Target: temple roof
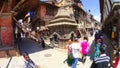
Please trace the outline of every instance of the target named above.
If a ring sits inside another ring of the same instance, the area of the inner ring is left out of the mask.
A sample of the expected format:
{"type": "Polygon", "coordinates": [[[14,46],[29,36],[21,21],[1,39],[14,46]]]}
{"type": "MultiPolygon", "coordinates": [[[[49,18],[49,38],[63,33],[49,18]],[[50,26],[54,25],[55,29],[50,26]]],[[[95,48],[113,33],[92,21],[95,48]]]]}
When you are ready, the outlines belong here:
{"type": "Polygon", "coordinates": [[[58,22],[56,23],[61,22],[66,22],[75,23],[75,20],[73,20],[70,18],[65,17],[61,16],[62,17],[58,17],[50,21],[50,24],[54,23],[58,22]]]}
{"type": "Polygon", "coordinates": [[[45,26],[49,27],[54,26],[60,26],[62,25],[67,26],[65,25],[69,26],[67,25],[72,26],[77,26],[77,24],[68,22],[64,21],[66,22],[60,22],[47,25],[45,26]]]}

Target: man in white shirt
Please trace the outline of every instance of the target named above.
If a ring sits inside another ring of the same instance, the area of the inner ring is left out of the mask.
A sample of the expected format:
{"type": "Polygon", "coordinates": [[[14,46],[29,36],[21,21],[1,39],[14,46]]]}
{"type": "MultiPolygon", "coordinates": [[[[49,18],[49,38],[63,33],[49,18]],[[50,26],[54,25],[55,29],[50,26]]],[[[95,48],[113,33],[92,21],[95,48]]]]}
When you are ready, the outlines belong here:
{"type": "Polygon", "coordinates": [[[70,48],[72,52],[72,57],[73,55],[72,59],[73,58],[72,64],[72,68],[76,68],[77,62],[78,64],[78,59],[80,55],[79,56],[80,50],[80,42],[79,44],[77,37],[74,42],[70,45],[70,48]]]}
{"type": "Polygon", "coordinates": [[[28,54],[29,53],[24,53],[23,56],[25,60],[24,63],[24,68],[38,68],[36,64],[31,60],[28,54]]]}

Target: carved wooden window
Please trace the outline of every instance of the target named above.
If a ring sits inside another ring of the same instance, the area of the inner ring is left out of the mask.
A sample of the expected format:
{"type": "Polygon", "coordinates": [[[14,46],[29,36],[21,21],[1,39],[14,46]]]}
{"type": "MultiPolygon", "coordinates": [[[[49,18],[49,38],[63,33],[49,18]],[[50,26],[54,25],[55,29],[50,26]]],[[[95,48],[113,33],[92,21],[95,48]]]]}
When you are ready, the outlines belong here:
{"type": "Polygon", "coordinates": [[[47,6],[46,9],[46,15],[53,16],[54,16],[54,8],[51,6],[47,6]]]}

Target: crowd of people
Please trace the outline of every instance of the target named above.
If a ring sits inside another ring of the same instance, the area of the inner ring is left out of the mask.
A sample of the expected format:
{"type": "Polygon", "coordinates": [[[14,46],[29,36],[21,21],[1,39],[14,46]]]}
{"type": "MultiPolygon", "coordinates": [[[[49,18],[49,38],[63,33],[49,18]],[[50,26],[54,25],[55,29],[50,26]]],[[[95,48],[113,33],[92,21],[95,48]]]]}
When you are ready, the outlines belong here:
{"type": "MultiPolygon", "coordinates": [[[[68,50],[68,54],[67,61],[69,65],[71,65],[72,68],[77,68],[77,64],[80,57],[81,59],[83,60],[81,62],[84,64],[86,60],[86,56],[88,56],[90,49],[90,45],[88,41],[88,37],[86,36],[84,36],[82,41],[78,41],[80,40],[77,38],[76,38],[73,40],[70,39],[68,42],[68,45],[66,47],[68,50]],[[82,57],[81,58],[80,55],[81,53],[82,57]]],[[[110,63],[110,58],[111,57],[107,56],[106,52],[107,48],[107,46],[103,41],[103,37],[104,39],[103,34],[101,31],[97,31],[99,32],[96,32],[95,37],[94,52],[94,54],[93,63],[92,63],[90,68],[108,68],[108,64],[110,63]]]]}
{"type": "Polygon", "coordinates": [[[79,41],[79,40],[80,39],[76,38],[73,40],[69,39],[68,44],[66,47],[68,50],[67,49],[68,55],[67,60],[69,66],[70,64],[72,68],[77,68],[77,64],[79,60],[80,54],[81,52],[82,54],[82,63],[84,63],[86,59],[86,55],[87,57],[89,50],[89,46],[88,39],[89,38],[85,37],[84,36],[83,41],[82,40],[80,44],[79,41]]]}
{"type": "MultiPolygon", "coordinates": [[[[103,33],[100,31],[99,31],[95,33],[95,39],[94,48],[91,48],[91,46],[88,41],[88,37],[86,36],[85,35],[81,41],[80,42],[78,38],[70,39],[69,38],[68,43],[65,47],[67,50],[67,56],[68,54],[67,59],[67,61],[68,65],[72,67],[73,68],[77,68],[77,65],[79,61],[79,59],[81,59],[81,63],[82,63],[84,64],[87,59],[86,58],[90,52],[90,49],[94,49],[93,53],[94,51],[94,55],[93,62],[90,67],[91,68],[108,68],[110,63],[110,55],[109,57],[106,53],[106,51],[108,47],[109,46],[105,44],[103,40],[104,38],[103,33]],[[83,57],[80,57],[80,53],[82,56],[83,57]]],[[[25,53],[23,56],[25,60],[25,63],[24,68],[38,68],[38,67],[30,58],[28,54],[29,53],[25,53]]],[[[120,57],[120,48],[118,48],[118,52],[116,54],[117,56],[114,64],[114,68],[118,68],[117,65],[119,64],[118,61],[120,57]]]]}

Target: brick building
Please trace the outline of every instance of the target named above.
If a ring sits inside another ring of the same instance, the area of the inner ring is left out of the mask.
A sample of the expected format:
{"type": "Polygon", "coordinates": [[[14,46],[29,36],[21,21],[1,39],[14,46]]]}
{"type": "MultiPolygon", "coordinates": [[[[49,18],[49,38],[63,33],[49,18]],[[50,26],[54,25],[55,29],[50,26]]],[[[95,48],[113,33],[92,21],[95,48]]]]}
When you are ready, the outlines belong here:
{"type": "Polygon", "coordinates": [[[34,1],[36,0],[32,1],[34,0],[25,1],[27,0],[0,0],[0,57],[10,56],[14,56],[16,55],[18,51],[17,44],[14,42],[16,41],[15,38],[16,38],[15,35],[15,27],[16,27],[20,28],[18,29],[21,30],[21,27],[19,23],[17,23],[17,20],[21,18],[25,18],[24,17],[27,13],[28,11],[32,10],[36,9],[35,8],[38,4],[37,5],[38,1],[39,0],[34,1]],[[28,4],[30,3],[32,2],[32,4],[28,4]]]}

